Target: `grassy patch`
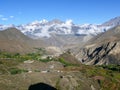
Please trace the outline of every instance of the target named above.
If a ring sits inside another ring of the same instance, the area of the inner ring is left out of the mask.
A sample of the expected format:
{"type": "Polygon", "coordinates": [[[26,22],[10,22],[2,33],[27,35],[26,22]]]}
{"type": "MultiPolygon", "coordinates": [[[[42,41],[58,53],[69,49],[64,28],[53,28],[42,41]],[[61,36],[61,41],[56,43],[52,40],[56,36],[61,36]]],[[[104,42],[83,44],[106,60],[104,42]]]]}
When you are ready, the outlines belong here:
{"type": "Polygon", "coordinates": [[[0,59],[2,59],[11,60],[12,58],[12,60],[15,59],[20,60],[18,61],[32,60],[39,60],[37,59],[41,58],[41,55],[42,57],[45,53],[45,50],[41,48],[37,48],[35,49],[39,50],[34,53],[30,53],[22,55],[23,54],[15,53],[1,52],[0,53],[0,59]]]}
{"type": "Polygon", "coordinates": [[[104,66],[104,68],[102,64],[102,66],[89,66],[83,65],[82,68],[82,70],[81,70],[84,75],[89,78],[92,78],[98,82],[102,90],[120,90],[118,89],[120,86],[120,82],[119,84],[120,80],[120,75],[118,67],[120,66],[117,67],[116,65],[112,65],[104,66]]]}
{"type": "Polygon", "coordinates": [[[15,74],[19,74],[24,72],[28,72],[28,70],[21,69],[15,68],[10,68],[9,70],[10,74],[15,75],[15,74]]]}
{"type": "Polygon", "coordinates": [[[57,60],[65,66],[65,67],[70,66],[80,66],[77,64],[70,63],[66,61],[65,60],[64,58],[60,58],[57,60]]]}

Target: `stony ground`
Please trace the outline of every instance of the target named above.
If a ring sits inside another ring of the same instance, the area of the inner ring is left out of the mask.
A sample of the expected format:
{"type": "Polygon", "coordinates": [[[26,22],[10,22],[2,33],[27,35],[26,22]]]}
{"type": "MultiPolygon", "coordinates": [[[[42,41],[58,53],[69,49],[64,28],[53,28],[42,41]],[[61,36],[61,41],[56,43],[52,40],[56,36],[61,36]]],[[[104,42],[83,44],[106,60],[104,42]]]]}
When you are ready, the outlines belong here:
{"type": "Polygon", "coordinates": [[[61,63],[57,61],[43,62],[38,61],[34,60],[30,60],[22,62],[19,62],[15,60],[1,60],[0,63],[0,90],[28,90],[29,86],[32,85],[39,83],[43,83],[51,86],[55,88],[57,89],[55,90],[100,90],[101,87],[101,90],[119,90],[120,88],[120,80],[119,73],[115,72],[116,78],[113,73],[107,73],[109,72],[101,68],[98,69],[94,67],[82,65],[80,66],[71,66],[63,67],[65,66],[61,63]],[[104,82],[107,83],[108,83],[105,87],[104,82]],[[108,75],[105,73],[112,74],[112,76],[110,75],[108,75]],[[113,78],[111,77],[115,77],[115,79],[113,78]],[[18,71],[21,70],[20,72],[18,71]],[[99,73],[97,72],[100,71],[99,73]],[[112,81],[114,82],[111,82],[112,81]]]}

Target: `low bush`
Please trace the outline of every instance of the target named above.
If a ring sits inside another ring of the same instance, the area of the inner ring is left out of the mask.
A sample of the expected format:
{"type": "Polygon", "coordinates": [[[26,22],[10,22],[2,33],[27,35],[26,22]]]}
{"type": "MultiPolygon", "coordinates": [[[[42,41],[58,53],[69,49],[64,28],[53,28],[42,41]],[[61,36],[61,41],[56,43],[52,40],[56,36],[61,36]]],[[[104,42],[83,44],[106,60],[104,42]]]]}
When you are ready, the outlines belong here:
{"type": "Polygon", "coordinates": [[[28,72],[28,70],[21,69],[15,68],[10,68],[9,72],[10,70],[10,74],[15,75],[15,74],[19,74],[23,72],[28,72]]]}

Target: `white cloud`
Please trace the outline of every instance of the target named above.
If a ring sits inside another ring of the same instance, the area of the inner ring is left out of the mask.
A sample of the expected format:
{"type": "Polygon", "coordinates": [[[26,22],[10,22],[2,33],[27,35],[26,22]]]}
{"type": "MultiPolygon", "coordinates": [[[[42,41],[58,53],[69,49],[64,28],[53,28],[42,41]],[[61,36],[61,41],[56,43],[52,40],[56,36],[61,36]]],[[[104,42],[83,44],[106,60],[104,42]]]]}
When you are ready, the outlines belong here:
{"type": "Polygon", "coordinates": [[[68,20],[67,19],[65,23],[68,25],[72,25],[72,23],[73,23],[71,19],[68,20]]]}
{"type": "Polygon", "coordinates": [[[9,19],[7,18],[1,18],[1,20],[6,21],[9,19]]]}
{"type": "Polygon", "coordinates": [[[9,16],[10,18],[14,18],[14,16],[9,16]]]}

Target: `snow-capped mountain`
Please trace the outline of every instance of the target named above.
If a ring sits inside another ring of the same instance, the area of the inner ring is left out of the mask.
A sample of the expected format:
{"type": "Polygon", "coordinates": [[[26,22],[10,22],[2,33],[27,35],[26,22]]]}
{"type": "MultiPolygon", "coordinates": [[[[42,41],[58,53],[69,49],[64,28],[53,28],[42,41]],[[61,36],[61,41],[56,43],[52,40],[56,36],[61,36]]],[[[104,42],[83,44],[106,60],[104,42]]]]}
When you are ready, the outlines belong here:
{"type": "Polygon", "coordinates": [[[72,20],[67,20],[64,22],[57,19],[51,20],[53,21],[48,21],[44,19],[40,21],[35,21],[28,24],[16,26],[12,25],[0,25],[0,30],[2,30],[6,29],[10,27],[14,27],[18,29],[26,35],[33,38],[48,37],[50,37],[52,33],[53,34],[67,35],[71,34],[70,35],[96,35],[102,32],[104,32],[109,29],[115,26],[120,23],[120,17],[115,17],[117,18],[112,19],[109,21],[103,24],[99,25],[91,24],[87,24],[77,25],[72,22],[72,20]],[[108,25],[109,24],[111,25],[108,25]]]}
{"type": "Polygon", "coordinates": [[[25,25],[18,26],[17,28],[19,29],[25,34],[29,36],[38,37],[50,37],[51,32],[52,33],[59,34],[73,34],[73,33],[72,29],[71,29],[73,25],[71,20],[67,20],[66,22],[63,22],[59,20],[56,19],[51,21],[44,20],[40,21],[36,21],[25,25]]]}
{"type": "Polygon", "coordinates": [[[112,27],[110,26],[102,26],[90,24],[77,25],[73,24],[72,20],[66,20],[65,22],[55,19],[56,20],[49,21],[45,20],[39,21],[35,21],[31,23],[24,25],[22,25],[15,27],[22,31],[25,35],[27,35],[31,37],[37,38],[44,37],[50,37],[52,33],[56,34],[67,35],[65,34],[80,35],[84,34],[87,35],[91,35],[89,34],[95,35],[105,31],[109,29],[110,28],[112,27]]]}

